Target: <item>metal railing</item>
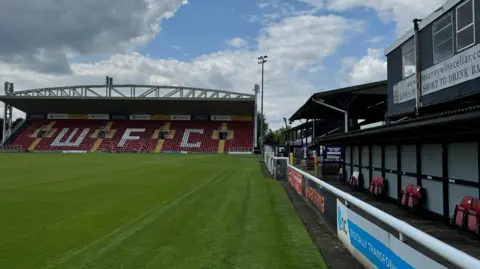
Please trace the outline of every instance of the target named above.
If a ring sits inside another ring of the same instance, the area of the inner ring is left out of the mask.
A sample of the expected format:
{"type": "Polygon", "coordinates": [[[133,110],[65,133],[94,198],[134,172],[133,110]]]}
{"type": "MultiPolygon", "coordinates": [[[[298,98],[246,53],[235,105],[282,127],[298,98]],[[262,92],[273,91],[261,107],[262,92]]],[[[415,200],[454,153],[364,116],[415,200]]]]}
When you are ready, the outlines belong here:
{"type": "Polygon", "coordinates": [[[306,178],[316,183],[323,188],[340,198],[345,199],[345,205],[351,204],[394,229],[399,233],[399,240],[404,241],[406,237],[412,240],[441,257],[447,260],[453,264],[462,268],[480,268],[480,261],[477,259],[441,241],[427,234],[403,221],[396,218],[347,193],[346,193],[323,181],[289,164],[288,163],[288,168],[292,169],[299,173],[306,178]]]}
{"type": "Polygon", "coordinates": [[[272,175],[274,179],[281,180],[286,180],[288,176],[288,160],[290,160],[286,157],[276,157],[271,153],[266,153],[264,156],[264,161],[270,174],[272,175]]]}

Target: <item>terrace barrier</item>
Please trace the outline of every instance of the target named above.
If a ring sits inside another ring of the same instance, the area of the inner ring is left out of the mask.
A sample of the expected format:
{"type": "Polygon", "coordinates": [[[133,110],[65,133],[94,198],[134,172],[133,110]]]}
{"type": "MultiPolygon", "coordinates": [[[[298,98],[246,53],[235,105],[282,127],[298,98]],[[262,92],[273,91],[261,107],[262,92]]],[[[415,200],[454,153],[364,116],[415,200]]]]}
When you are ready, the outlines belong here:
{"type": "Polygon", "coordinates": [[[480,261],[473,257],[427,234],[403,221],[392,216],[349,194],[344,192],[325,182],[289,164],[287,158],[276,157],[271,154],[266,154],[265,163],[271,174],[276,178],[278,169],[277,163],[286,163],[288,180],[293,189],[308,203],[315,209],[329,230],[336,235],[354,257],[367,268],[426,268],[433,269],[450,267],[448,264],[461,268],[480,268],[480,261]],[[441,264],[437,260],[447,261],[441,264]],[[410,240],[417,244],[409,244],[410,240]],[[376,224],[369,220],[375,220],[376,224]],[[361,216],[368,216],[368,219],[361,216]]]}

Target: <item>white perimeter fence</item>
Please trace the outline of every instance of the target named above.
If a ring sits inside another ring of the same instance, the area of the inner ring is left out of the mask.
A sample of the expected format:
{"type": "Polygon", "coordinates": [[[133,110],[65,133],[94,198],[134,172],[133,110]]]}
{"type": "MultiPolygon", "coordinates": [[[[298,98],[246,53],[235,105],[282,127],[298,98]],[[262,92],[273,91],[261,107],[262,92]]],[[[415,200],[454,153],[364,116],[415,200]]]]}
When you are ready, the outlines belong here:
{"type": "Polygon", "coordinates": [[[429,250],[441,258],[458,267],[469,269],[480,268],[480,261],[473,257],[427,234],[403,221],[392,216],[353,196],[289,164],[288,157],[276,157],[271,154],[265,154],[264,160],[267,167],[272,176],[277,179],[287,179],[299,195],[309,202],[314,205],[323,221],[337,236],[349,250],[351,254],[367,268],[423,268],[428,269],[447,268],[434,260],[440,260],[426,256],[406,243],[409,240],[413,240],[423,248],[429,250]],[[357,208],[373,218],[383,223],[390,228],[390,233],[359,215],[352,208],[357,208]]]}

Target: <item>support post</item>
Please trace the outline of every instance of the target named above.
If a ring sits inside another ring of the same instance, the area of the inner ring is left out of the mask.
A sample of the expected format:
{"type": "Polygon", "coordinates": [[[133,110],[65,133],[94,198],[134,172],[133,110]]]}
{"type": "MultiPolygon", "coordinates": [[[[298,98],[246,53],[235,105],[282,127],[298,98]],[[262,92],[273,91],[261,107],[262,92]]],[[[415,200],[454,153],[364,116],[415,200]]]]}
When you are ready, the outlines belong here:
{"type": "Polygon", "coordinates": [[[417,118],[420,114],[419,109],[420,109],[421,105],[421,77],[420,56],[420,50],[419,29],[419,23],[422,19],[415,19],[413,20],[414,28],[414,46],[415,52],[416,80],[416,111],[415,111],[417,118]]]}
{"type": "MultiPolygon", "coordinates": [[[[5,103],[4,106],[4,113],[3,132],[2,143],[3,145],[11,134],[12,128],[12,124],[13,116],[12,111],[13,113],[13,108],[11,104],[5,103]]],[[[7,96],[12,94],[14,90],[14,84],[12,83],[6,82],[5,81],[4,86],[5,95],[7,95],[7,96]]]]}
{"type": "Polygon", "coordinates": [[[258,145],[257,128],[258,130],[258,117],[257,102],[257,98],[260,86],[257,84],[255,84],[254,89],[253,89],[255,93],[255,97],[254,114],[254,132],[253,136],[254,140],[254,147],[257,147],[258,145]]]}

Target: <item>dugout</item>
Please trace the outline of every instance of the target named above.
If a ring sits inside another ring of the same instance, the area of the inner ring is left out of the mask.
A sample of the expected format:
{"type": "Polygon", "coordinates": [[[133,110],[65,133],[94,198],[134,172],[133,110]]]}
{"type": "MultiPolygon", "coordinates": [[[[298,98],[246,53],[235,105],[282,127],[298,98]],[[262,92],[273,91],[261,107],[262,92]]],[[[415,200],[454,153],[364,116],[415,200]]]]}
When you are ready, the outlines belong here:
{"type": "MultiPolygon", "coordinates": [[[[321,143],[318,143],[318,139],[347,131],[357,130],[372,123],[383,122],[387,104],[387,81],[379,81],[370,83],[332,90],[313,94],[289,119],[290,122],[305,120],[307,122],[299,126],[286,135],[291,141],[302,142],[302,145],[306,145],[316,152],[320,158],[319,169],[321,175],[337,173],[342,163],[340,160],[327,158],[327,152],[332,149],[321,143]],[[309,136],[313,137],[310,144],[306,143],[309,136]],[[300,130],[300,138],[298,133],[300,130]]],[[[340,147],[341,152],[343,156],[343,148],[340,147]]]]}

